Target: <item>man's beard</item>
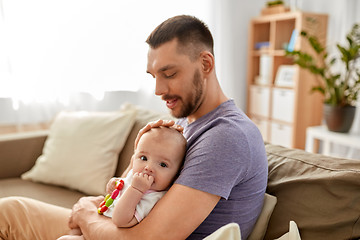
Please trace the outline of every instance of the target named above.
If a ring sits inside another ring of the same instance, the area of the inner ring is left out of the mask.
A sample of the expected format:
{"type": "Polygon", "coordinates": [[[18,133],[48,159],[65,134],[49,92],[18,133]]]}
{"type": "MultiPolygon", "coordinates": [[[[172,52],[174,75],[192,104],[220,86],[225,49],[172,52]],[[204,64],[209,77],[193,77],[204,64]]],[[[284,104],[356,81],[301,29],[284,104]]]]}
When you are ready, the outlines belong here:
{"type": "Polygon", "coordinates": [[[171,111],[171,113],[174,117],[178,118],[182,118],[187,117],[192,114],[196,112],[199,108],[201,104],[201,100],[203,93],[203,83],[201,78],[200,71],[197,69],[193,77],[192,86],[191,90],[187,95],[186,99],[180,98],[183,104],[179,112],[171,111]],[[185,101],[188,100],[187,102],[185,101]]]}

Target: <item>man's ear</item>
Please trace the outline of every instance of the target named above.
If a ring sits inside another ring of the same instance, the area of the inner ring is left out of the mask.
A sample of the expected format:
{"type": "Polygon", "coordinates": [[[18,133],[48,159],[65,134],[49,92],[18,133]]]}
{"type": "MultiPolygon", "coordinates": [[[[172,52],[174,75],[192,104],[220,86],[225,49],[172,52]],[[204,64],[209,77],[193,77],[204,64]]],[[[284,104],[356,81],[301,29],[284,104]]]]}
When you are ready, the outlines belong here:
{"type": "Polygon", "coordinates": [[[205,51],[201,52],[200,56],[202,68],[204,74],[208,74],[212,72],[214,68],[215,64],[214,60],[214,56],[208,51],[205,51]]]}

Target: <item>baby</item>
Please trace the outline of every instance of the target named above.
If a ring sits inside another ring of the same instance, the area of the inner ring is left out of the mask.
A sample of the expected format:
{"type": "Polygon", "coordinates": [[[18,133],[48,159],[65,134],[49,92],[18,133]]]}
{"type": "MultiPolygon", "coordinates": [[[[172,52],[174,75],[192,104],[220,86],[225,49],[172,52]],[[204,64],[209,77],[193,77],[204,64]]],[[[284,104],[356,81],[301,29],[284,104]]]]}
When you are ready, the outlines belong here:
{"type": "MultiPolygon", "coordinates": [[[[182,165],[186,150],[186,140],[180,132],[172,128],[162,127],[157,128],[153,128],[142,135],[137,145],[130,165],[131,169],[123,180],[123,187],[118,195],[110,206],[103,213],[99,210],[104,216],[111,217],[114,224],[118,227],[132,227],[141,221],[150,211],[156,203],[166,192],[177,176],[182,165]]],[[[85,239],[81,234],[80,229],[72,229],[69,235],[61,237],[57,240],[63,239],[85,239]]],[[[116,187],[116,183],[121,179],[116,178],[112,178],[107,185],[107,191],[110,195],[116,187]]]]}

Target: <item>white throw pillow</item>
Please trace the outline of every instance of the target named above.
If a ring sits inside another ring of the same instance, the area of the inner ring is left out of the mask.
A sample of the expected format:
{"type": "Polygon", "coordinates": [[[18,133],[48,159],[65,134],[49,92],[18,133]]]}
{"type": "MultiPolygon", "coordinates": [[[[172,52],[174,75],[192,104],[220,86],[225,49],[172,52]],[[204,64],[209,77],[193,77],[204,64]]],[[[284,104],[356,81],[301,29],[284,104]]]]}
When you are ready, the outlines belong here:
{"type": "Polygon", "coordinates": [[[241,234],[239,225],[236,223],[230,223],[228,224],[227,224],[217,230],[210,235],[203,239],[206,240],[241,240],[241,234]]]}
{"type": "Polygon", "coordinates": [[[300,234],[296,223],[295,221],[290,221],[289,224],[289,232],[286,233],[279,238],[274,240],[301,240],[300,234]]]}
{"type": "Polygon", "coordinates": [[[128,109],[123,111],[111,112],[59,112],[50,128],[49,135],[45,143],[42,154],[37,160],[33,168],[22,175],[22,179],[29,180],[62,186],[74,189],[90,195],[95,195],[104,194],[106,185],[109,179],[114,176],[118,160],[118,156],[134,124],[136,113],[136,109],[128,109]]]}

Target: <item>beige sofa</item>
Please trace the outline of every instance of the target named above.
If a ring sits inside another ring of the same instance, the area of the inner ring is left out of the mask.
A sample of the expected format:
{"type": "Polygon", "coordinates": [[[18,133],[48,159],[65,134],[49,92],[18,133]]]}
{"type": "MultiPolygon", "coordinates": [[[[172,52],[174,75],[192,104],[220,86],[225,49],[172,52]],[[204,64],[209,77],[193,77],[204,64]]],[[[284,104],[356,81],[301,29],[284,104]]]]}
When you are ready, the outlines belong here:
{"type": "MultiPolygon", "coordinates": [[[[289,222],[294,221],[297,225],[302,239],[360,239],[360,160],[341,159],[308,153],[301,150],[295,150],[269,144],[265,144],[269,165],[269,175],[267,192],[277,198],[276,206],[269,214],[270,219],[266,219],[267,230],[264,239],[277,239],[289,231],[289,222]]],[[[48,135],[51,130],[45,131],[0,136],[0,197],[13,196],[25,196],[61,206],[70,208],[79,198],[88,194],[62,186],[22,179],[21,175],[31,169],[40,155],[47,152],[43,150],[48,147],[45,143],[49,138],[55,135],[48,135]]],[[[170,117],[141,109],[137,109],[136,114],[129,133],[119,154],[115,172],[113,175],[118,176],[125,170],[133,151],[134,140],[140,128],[150,121],[170,117]]]]}

